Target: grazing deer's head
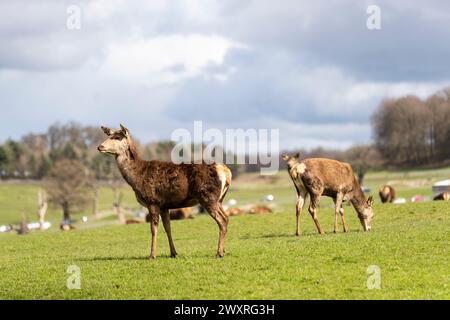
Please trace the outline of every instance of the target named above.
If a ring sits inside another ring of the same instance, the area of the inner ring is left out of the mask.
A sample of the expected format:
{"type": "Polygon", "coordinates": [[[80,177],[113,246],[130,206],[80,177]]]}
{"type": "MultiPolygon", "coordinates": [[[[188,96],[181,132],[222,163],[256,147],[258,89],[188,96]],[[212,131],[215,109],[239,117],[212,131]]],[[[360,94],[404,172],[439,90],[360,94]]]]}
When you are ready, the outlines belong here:
{"type": "Polygon", "coordinates": [[[370,196],[367,200],[362,211],[358,213],[358,216],[362,225],[364,229],[364,231],[370,231],[371,229],[371,223],[374,215],[373,208],[373,202],[374,204],[373,196],[370,196]]]}
{"type": "Polygon", "coordinates": [[[122,125],[120,125],[121,129],[119,130],[113,130],[109,128],[101,126],[101,128],[108,137],[108,139],[103,142],[98,148],[99,151],[103,153],[107,153],[115,155],[119,155],[123,154],[129,150],[131,142],[130,139],[130,135],[129,130],[122,125]]]}
{"type": "Polygon", "coordinates": [[[284,154],[282,157],[283,160],[287,162],[288,166],[291,167],[296,163],[297,163],[300,157],[300,153],[296,153],[295,155],[291,156],[284,154]]]}

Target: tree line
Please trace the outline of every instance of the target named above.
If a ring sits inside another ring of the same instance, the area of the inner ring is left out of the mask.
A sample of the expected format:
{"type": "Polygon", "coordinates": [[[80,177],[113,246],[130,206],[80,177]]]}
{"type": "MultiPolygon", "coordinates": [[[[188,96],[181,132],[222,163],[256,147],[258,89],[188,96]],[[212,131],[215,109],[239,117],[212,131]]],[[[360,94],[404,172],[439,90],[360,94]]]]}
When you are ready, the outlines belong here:
{"type": "Polygon", "coordinates": [[[372,118],[375,145],[388,165],[395,167],[436,166],[449,164],[450,156],[450,88],[446,88],[423,100],[416,96],[411,95],[394,99],[385,99],[374,114],[372,118]]]}
{"type": "MultiPolygon", "coordinates": [[[[328,157],[349,162],[363,171],[368,168],[380,166],[389,168],[448,165],[450,158],[450,87],[440,91],[424,100],[411,95],[383,100],[372,116],[373,143],[354,147],[347,150],[335,150],[319,148],[308,151],[302,150],[302,157],[328,157]]],[[[82,125],[74,122],[64,124],[56,123],[48,128],[47,132],[38,134],[30,133],[17,140],[9,139],[0,145],[0,179],[41,179],[49,175],[51,170],[59,160],[68,159],[79,162],[93,173],[94,179],[103,180],[117,179],[119,175],[113,158],[99,154],[96,148],[105,138],[103,132],[96,127],[82,125]]],[[[142,144],[136,141],[145,159],[155,159],[169,161],[174,142],[164,141],[146,144],[142,144]]],[[[259,165],[244,165],[233,167],[234,173],[259,171],[259,165]]]]}

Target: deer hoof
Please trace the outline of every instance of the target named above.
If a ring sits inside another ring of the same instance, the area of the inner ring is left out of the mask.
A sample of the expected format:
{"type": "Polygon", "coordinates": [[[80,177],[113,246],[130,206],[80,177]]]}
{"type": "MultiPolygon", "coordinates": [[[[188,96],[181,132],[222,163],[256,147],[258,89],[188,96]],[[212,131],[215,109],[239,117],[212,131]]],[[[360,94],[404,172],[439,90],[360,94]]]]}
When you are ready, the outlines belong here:
{"type": "Polygon", "coordinates": [[[149,260],[155,260],[156,258],[156,256],[151,255],[149,258],[149,260]]]}
{"type": "Polygon", "coordinates": [[[171,258],[176,258],[177,257],[177,253],[171,253],[171,258]]]}
{"type": "Polygon", "coordinates": [[[224,253],[217,253],[216,258],[223,258],[224,257],[224,253]]]}

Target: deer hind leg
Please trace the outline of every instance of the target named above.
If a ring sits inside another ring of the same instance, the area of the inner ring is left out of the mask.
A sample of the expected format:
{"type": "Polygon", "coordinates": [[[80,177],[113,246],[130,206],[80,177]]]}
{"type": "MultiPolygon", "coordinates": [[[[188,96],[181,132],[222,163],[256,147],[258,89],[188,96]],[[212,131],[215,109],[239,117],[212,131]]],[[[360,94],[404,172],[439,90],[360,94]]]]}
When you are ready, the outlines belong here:
{"type": "Polygon", "coordinates": [[[315,195],[311,194],[311,202],[308,210],[309,210],[310,213],[313,219],[319,234],[323,235],[325,233],[324,232],[318,220],[317,213],[317,209],[319,205],[319,201],[320,195],[315,195]]]}
{"type": "Polygon", "coordinates": [[[227,233],[228,223],[228,217],[225,212],[220,203],[218,203],[211,205],[202,205],[208,212],[214,220],[215,220],[219,227],[219,239],[217,253],[217,257],[221,258],[225,255],[224,243],[225,237],[227,233]]]}
{"type": "Polygon", "coordinates": [[[305,189],[300,189],[298,192],[298,194],[296,206],[296,236],[298,236],[301,234],[300,229],[300,218],[301,214],[305,201],[305,199],[307,195],[307,193],[305,189]]]}
{"type": "Polygon", "coordinates": [[[171,232],[170,215],[169,210],[161,210],[161,215],[163,223],[164,228],[167,235],[170,248],[171,257],[174,258],[176,258],[177,254],[173,241],[171,232]]]}
{"type": "MultiPolygon", "coordinates": [[[[335,216],[334,229],[334,233],[337,233],[338,231],[338,220],[340,214],[342,218],[343,216],[341,213],[341,209],[343,213],[342,201],[343,203],[343,195],[342,193],[338,193],[335,199],[333,199],[335,204],[335,216]]],[[[345,230],[345,223],[344,225],[344,232],[345,230]]],[[[344,219],[343,217],[343,221],[345,221],[344,219]]]]}
{"type": "Polygon", "coordinates": [[[150,222],[151,228],[152,237],[151,242],[151,246],[150,259],[155,259],[156,257],[156,250],[157,234],[159,222],[159,208],[152,206],[151,206],[147,209],[149,209],[149,215],[147,219],[148,222],[150,222]]]}

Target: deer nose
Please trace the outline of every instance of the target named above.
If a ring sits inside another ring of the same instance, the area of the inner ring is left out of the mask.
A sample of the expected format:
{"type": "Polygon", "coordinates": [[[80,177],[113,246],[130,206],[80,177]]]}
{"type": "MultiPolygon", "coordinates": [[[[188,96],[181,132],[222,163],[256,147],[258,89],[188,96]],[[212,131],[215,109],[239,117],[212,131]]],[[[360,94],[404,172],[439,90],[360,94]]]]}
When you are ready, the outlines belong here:
{"type": "Polygon", "coordinates": [[[98,151],[100,151],[101,152],[105,150],[106,149],[102,146],[104,145],[100,145],[99,147],[98,145],[98,149],[97,147],[98,151]]]}

